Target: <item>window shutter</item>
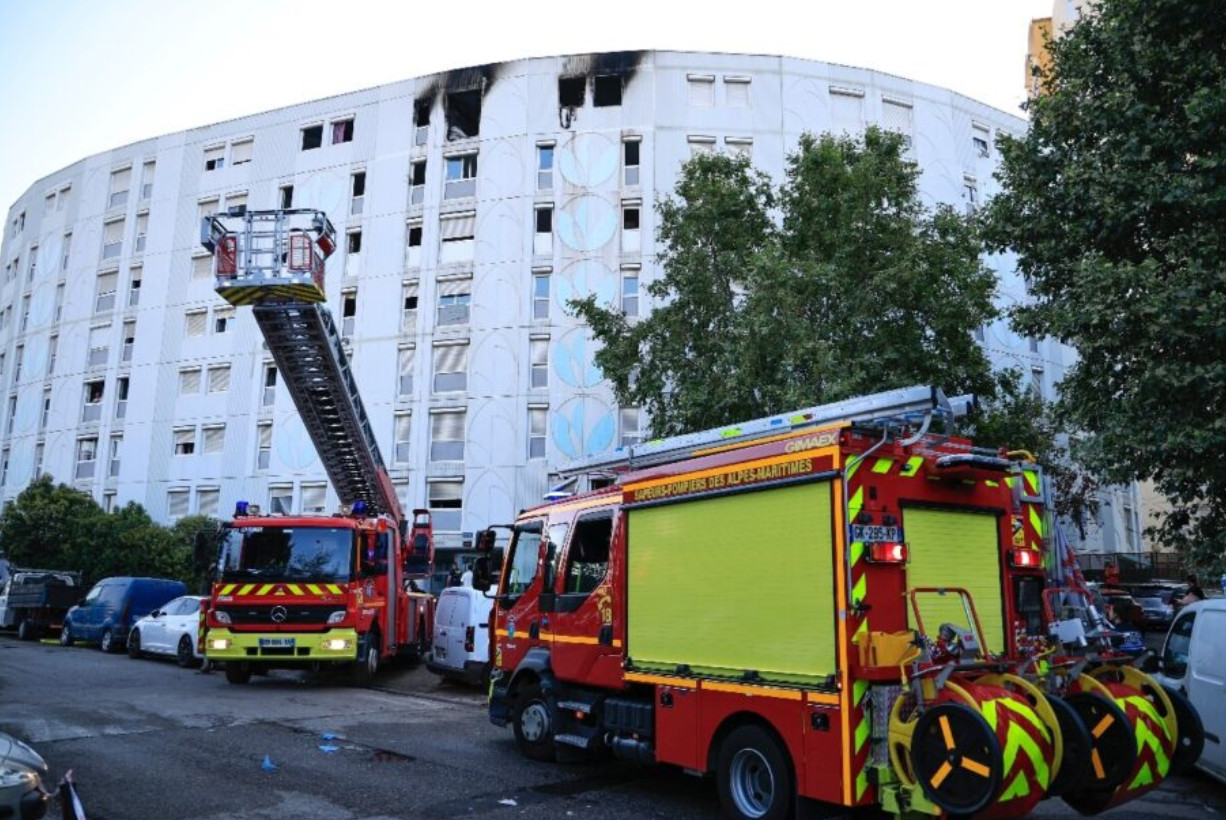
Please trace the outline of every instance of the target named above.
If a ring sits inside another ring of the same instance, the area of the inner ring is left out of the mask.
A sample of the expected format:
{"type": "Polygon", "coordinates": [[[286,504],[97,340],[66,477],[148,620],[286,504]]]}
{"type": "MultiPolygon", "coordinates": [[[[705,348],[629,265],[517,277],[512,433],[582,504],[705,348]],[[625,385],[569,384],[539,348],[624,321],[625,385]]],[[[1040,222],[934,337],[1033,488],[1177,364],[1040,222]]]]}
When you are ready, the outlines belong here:
{"type": "Polygon", "coordinates": [[[219,490],[215,489],[201,489],[197,491],[198,507],[198,515],[216,516],[219,508],[219,490]]]}
{"type": "Polygon", "coordinates": [[[248,202],[248,195],[245,191],[240,193],[234,193],[227,196],[225,205],[227,209],[239,206],[246,206],[248,202]]]}
{"type": "Polygon", "coordinates": [[[467,371],[467,362],[468,344],[447,344],[445,345],[436,345],[434,351],[436,373],[452,373],[467,371]]]}
{"type": "Polygon", "coordinates": [[[112,173],[111,178],[110,193],[116,193],[129,190],[131,182],[131,168],[129,167],[124,169],[118,170],[112,173]]]}
{"type": "Polygon", "coordinates": [[[259,446],[263,448],[271,447],[273,427],[271,424],[262,424],[258,426],[258,434],[259,446]]]}
{"type": "Polygon", "coordinates": [[[104,273],[99,275],[97,280],[98,294],[103,295],[112,294],[116,291],[118,275],[117,271],[104,273]]]}
{"type": "Polygon", "coordinates": [[[323,512],[325,508],[326,498],[326,485],[302,485],[302,504],[304,512],[323,512]]]}
{"type": "Polygon", "coordinates": [[[883,120],[882,125],[885,130],[892,130],[911,137],[912,131],[912,106],[886,100],[883,104],[883,120]]]}
{"type": "Polygon", "coordinates": [[[187,489],[181,490],[172,490],[168,492],[168,508],[169,516],[175,518],[185,517],[188,513],[189,499],[189,493],[187,489]]]}
{"type": "Polygon", "coordinates": [[[229,390],[231,368],[227,365],[223,366],[210,368],[209,373],[209,392],[224,392],[229,390]]]}
{"type": "Polygon", "coordinates": [[[194,394],[199,392],[200,388],[200,384],[201,374],[199,369],[180,370],[180,394],[194,394]]]}
{"type": "Polygon", "coordinates": [[[187,314],[186,318],[187,332],[187,336],[200,336],[204,334],[207,321],[207,313],[204,311],[195,311],[187,314]]]}
{"type": "Polygon", "coordinates": [[[122,241],[124,225],[124,220],[120,219],[105,223],[104,228],[104,244],[110,244],[116,243],[122,241]]]}
{"type": "Polygon", "coordinates": [[[428,484],[430,506],[438,506],[440,502],[444,503],[451,502],[462,502],[463,480],[455,481],[433,481],[428,484]]]}
{"type": "Polygon", "coordinates": [[[108,337],[111,329],[109,325],[108,326],[96,327],[90,329],[89,334],[89,346],[91,350],[106,347],[108,342],[108,337]]]}
{"type": "Polygon", "coordinates": [[[547,409],[543,408],[529,408],[530,435],[535,436],[541,436],[545,435],[546,429],[547,409]]]}
{"type": "Polygon", "coordinates": [[[175,441],[176,445],[189,444],[194,443],[195,433],[194,428],[177,429],[174,432],[175,441]]]}
{"type": "Polygon", "coordinates": [[[440,231],[443,242],[473,238],[475,234],[475,218],[477,214],[473,211],[454,214],[441,215],[440,220],[440,231]]]}
{"type": "Polygon", "coordinates": [[[204,453],[220,453],[224,450],[225,426],[218,426],[216,427],[209,427],[204,429],[204,453]]]}
{"type": "Polygon", "coordinates": [[[726,77],[725,80],[725,86],[726,104],[731,107],[747,107],[749,104],[749,98],[750,82],[746,79],[726,77]]]}
{"type": "Polygon", "coordinates": [[[136,235],[140,236],[147,233],[148,217],[148,212],[143,212],[145,213],[138,214],[136,218],[136,235]]]}
{"type": "Polygon", "coordinates": [[[543,365],[547,364],[548,358],[548,339],[534,339],[530,341],[530,356],[532,365],[543,365]]]}
{"type": "Polygon", "coordinates": [[[208,278],[212,276],[212,269],[213,257],[209,255],[200,255],[192,258],[192,274],[193,278],[208,278]]]}
{"type": "Polygon", "coordinates": [[[217,213],[219,206],[219,199],[215,198],[203,201],[198,203],[198,220],[210,215],[217,213]]]}
{"type": "Polygon", "coordinates": [[[253,153],[254,140],[249,139],[234,143],[231,147],[231,165],[236,164],[245,163],[251,161],[253,153]]]}
{"type": "Polygon", "coordinates": [[[453,296],[470,294],[471,288],[471,279],[467,278],[458,279],[438,280],[438,292],[440,296],[453,296]]]}
{"type": "Polygon", "coordinates": [[[434,413],[431,418],[432,425],[432,440],[439,441],[457,441],[463,438],[466,412],[444,412],[434,413]]]}

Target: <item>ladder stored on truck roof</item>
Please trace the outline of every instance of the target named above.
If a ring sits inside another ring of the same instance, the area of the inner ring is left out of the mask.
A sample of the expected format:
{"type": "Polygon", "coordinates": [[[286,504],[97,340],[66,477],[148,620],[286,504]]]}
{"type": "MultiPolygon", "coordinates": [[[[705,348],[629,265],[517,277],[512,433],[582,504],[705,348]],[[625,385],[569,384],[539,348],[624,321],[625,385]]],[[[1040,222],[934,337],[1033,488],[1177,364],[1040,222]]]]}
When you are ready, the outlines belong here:
{"type": "Polygon", "coordinates": [[[216,291],[233,306],[251,305],[258,325],[342,505],[365,502],[369,514],[388,514],[400,525],[406,520],[379,450],[336,325],[324,303],[323,276],[325,261],[336,247],[336,230],[323,212],[309,209],[250,211],[241,207],[202,219],[201,244],[215,256],[216,291]]]}
{"type": "Polygon", "coordinates": [[[951,433],[954,419],[965,416],[975,405],[973,396],[946,397],[940,388],[928,386],[913,386],[868,395],[702,431],[649,441],[616,449],[612,452],[573,461],[557,470],[558,477],[570,480],[586,475],[621,472],[669,463],[703,454],[711,449],[741,446],[764,439],[848,421],[858,427],[911,432],[906,443],[918,442],[931,428],[934,421],[945,424],[945,433],[951,433]]]}

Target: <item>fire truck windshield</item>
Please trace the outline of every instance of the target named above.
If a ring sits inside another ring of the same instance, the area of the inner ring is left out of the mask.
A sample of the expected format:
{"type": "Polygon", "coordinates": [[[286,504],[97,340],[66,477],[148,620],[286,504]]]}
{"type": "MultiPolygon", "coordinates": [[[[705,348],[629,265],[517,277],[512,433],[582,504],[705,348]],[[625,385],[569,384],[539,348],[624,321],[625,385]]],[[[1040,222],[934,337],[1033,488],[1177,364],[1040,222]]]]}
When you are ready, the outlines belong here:
{"type": "Polygon", "coordinates": [[[353,530],[345,528],[315,527],[254,527],[230,530],[222,545],[222,565],[226,578],[245,578],[278,579],[323,582],[347,582],[353,575],[356,551],[353,530]]]}

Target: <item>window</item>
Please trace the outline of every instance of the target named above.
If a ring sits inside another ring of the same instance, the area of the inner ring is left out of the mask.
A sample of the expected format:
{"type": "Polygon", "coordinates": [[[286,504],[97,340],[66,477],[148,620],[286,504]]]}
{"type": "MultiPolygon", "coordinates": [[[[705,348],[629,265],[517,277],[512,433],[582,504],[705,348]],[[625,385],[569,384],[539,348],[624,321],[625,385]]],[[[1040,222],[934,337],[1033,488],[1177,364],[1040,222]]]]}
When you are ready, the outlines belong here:
{"type": "Polygon", "coordinates": [[[415,124],[414,137],[414,145],[423,146],[427,144],[431,112],[435,98],[430,97],[414,100],[414,120],[415,124]]]}
{"type": "Polygon", "coordinates": [[[22,300],[21,316],[19,324],[19,331],[24,333],[27,329],[29,324],[29,317],[31,296],[27,293],[22,300]]]}
{"type": "Polygon", "coordinates": [[[131,362],[134,348],[136,322],[133,320],[124,322],[122,330],[122,335],[121,362],[131,362]]]}
{"type": "Polygon", "coordinates": [[[185,368],[179,371],[179,395],[194,395],[200,393],[202,369],[199,367],[185,368]]]}
{"type": "Polygon", "coordinates": [[[439,293],[438,297],[437,326],[468,324],[471,298],[470,293],[470,280],[466,279],[440,280],[438,284],[439,293]]]}
{"type": "Polygon", "coordinates": [[[411,396],[413,392],[413,371],[415,359],[415,346],[401,346],[398,350],[398,370],[397,395],[401,397],[411,396]]]}
{"type": "Polygon", "coordinates": [[[536,206],[535,211],[535,230],[533,242],[533,253],[537,255],[550,255],[553,251],[553,206],[536,206]]]}
{"type": "Polygon", "coordinates": [[[231,367],[228,363],[223,365],[213,365],[208,367],[207,374],[207,388],[209,393],[218,393],[228,391],[230,384],[230,379],[231,367]]]}
{"type": "Polygon", "coordinates": [[[123,438],[122,435],[112,435],[109,441],[108,462],[108,478],[114,478],[118,477],[120,470],[120,461],[123,438]]]}
{"type": "Polygon", "coordinates": [[[111,325],[102,325],[104,326],[91,327],[89,331],[89,345],[86,365],[92,367],[106,364],[109,356],[109,338],[111,330],[111,325]]]}
{"type": "Polygon", "coordinates": [[[292,512],[293,502],[293,489],[292,485],[272,485],[269,489],[269,510],[271,514],[278,515],[287,515],[292,512]]]}
{"type": "Polygon", "coordinates": [[[40,413],[39,427],[39,431],[42,432],[46,430],[51,410],[51,388],[44,388],[42,405],[40,413]]]}
{"type": "Polygon", "coordinates": [[[475,211],[440,215],[440,255],[439,262],[443,264],[472,261],[474,256],[475,211]]]}
{"type": "Polygon", "coordinates": [[[621,247],[623,253],[638,253],[641,247],[640,232],[640,212],[641,204],[640,200],[625,200],[623,204],[623,211],[621,247]]]}
{"type": "Polygon", "coordinates": [[[0,485],[5,485],[7,482],[10,458],[10,448],[6,447],[0,453],[0,485]]]}
{"type": "Polygon", "coordinates": [[[636,408],[622,408],[619,413],[620,433],[620,447],[627,447],[639,444],[643,439],[640,424],[640,410],[636,408]]]}
{"type": "Polygon", "coordinates": [[[450,479],[429,481],[427,485],[428,495],[428,505],[435,530],[443,532],[459,532],[462,525],[462,511],[463,479],[450,479]]]}
{"type": "Polygon", "coordinates": [[[565,108],[578,108],[584,106],[586,94],[587,80],[586,76],[574,76],[570,77],[559,77],[558,84],[559,106],[565,108]]]}
{"type": "Polygon", "coordinates": [[[364,197],[366,181],[366,173],[363,171],[352,173],[351,180],[351,192],[350,215],[362,215],[364,206],[364,197]]]}
{"type": "Polygon", "coordinates": [[[910,102],[882,98],[882,125],[885,130],[895,131],[904,137],[904,147],[909,150],[912,145],[913,123],[913,108],[910,102]]]}
{"type": "Polygon", "coordinates": [[[1044,394],[1043,387],[1044,368],[1037,366],[1032,366],[1030,370],[1030,393],[1037,399],[1042,399],[1044,394]]]}
{"type": "Polygon", "coordinates": [[[548,384],[548,351],[549,341],[548,337],[530,338],[530,377],[529,384],[531,388],[546,388],[548,384]]]}
{"type": "Polygon", "coordinates": [[[226,334],[232,327],[235,316],[234,308],[230,307],[224,308],[214,308],[214,334],[226,334]]]}
{"type": "Polygon", "coordinates": [[[448,91],[445,97],[445,110],[448,142],[478,136],[482,102],[482,91],[478,88],[461,91],[448,91]]]}
{"type": "Polygon", "coordinates": [[[323,514],[326,510],[326,484],[305,484],[301,485],[302,501],[302,512],[306,514],[323,514]]]}
{"type": "Polygon", "coordinates": [[[203,516],[217,517],[219,509],[219,488],[199,488],[197,491],[197,514],[203,516]]]}
{"type": "Polygon", "coordinates": [[[189,338],[205,335],[205,328],[208,324],[208,310],[190,310],[184,315],[186,322],[186,334],[189,338]]]}
{"type": "Polygon", "coordinates": [[[464,457],[465,441],[466,411],[463,409],[431,411],[431,420],[430,461],[462,461],[464,457]]]}
{"type": "Polygon", "coordinates": [[[99,313],[109,311],[115,307],[115,297],[118,279],[118,269],[101,273],[97,276],[94,312],[99,313]]]}
{"type": "Polygon", "coordinates": [[[748,159],[752,159],[753,140],[749,137],[725,137],[725,143],[726,149],[729,154],[742,156],[748,159]]]}
{"type": "Polygon", "coordinates": [[[626,268],[622,270],[621,303],[623,314],[628,317],[636,317],[640,315],[639,310],[640,282],[639,276],[640,272],[638,268],[626,268]]]}
{"type": "Polygon", "coordinates": [[[569,544],[564,577],[564,594],[587,596],[604,580],[608,566],[610,545],[613,529],[613,519],[610,513],[599,513],[580,518],[576,525],[574,534],[569,544]]]}
{"type": "Polygon", "coordinates": [[[18,396],[14,394],[9,397],[8,409],[6,423],[6,435],[10,436],[12,435],[15,424],[17,410],[18,396]]]}
{"type": "Polygon", "coordinates": [[[468,355],[468,342],[461,343],[436,343],[434,347],[434,369],[433,392],[463,392],[467,387],[468,355]]]}
{"type": "Polygon", "coordinates": [[[84,382],[84,402],[81,422],[90,422],[99,421],[101,417],[101,409],[105,391],[105,381],[100,379],[84,382]]]}
{"type": "Polygon", "coordinates": [[[69,266],[71,246],[72,244],[72,232],[66,232],[63,237],[62,248],[63,250],[61,262],[61,270],[67,270],[69,266]]]}
{"type": "Polygon", "coordinates": [[[1040,352],[1039,349],[1040,347],[1038,339],[1034,337],[1028,337],[1029,349],[1030,352],[1036,354],[1040,352]]]}
{"type": "Polygon", "coordinates": [[[972,146],[979,157],[986,158],[990,156],[990,131],[988,126],[978,123],[972,123],[972,146]]]}
{"type": "Polygon", "coordinates": [[[206,253],[191,257],[192,279],[207,279],[212,276],[213,268],[213,257],[206,253]]]}
{"type": "Polygon", "coordinates": [[[1188,667],[1189,651],[1194,623],[1197,613],[1191,613],[1176,621],[1170,631],[1163,649],[1162,660],[1162,672],[1168,677],[1178,679],[1186,675],[1188,667]]]}
{"type": "Polygon", "coordinates": [[[214,215],[219,212],[220,204],[220,199],[217,197],[210,198],[198,201],[198,222],[209,216],[214,215]]]}
{"type": "Polygon", "coordinates": [[[724,79],[725,97],[725,104],[730,107],[743,108],[750,107],[750,90],[751,78],[746,76],[736,76],[726,75],[724,79]]]}
{"type": "Polygon", "coordinates": [[[362,233],[359,229],[346,233],[347,240],[346,249],[349,254],[357,254],[361,253],[362,247],[362,233]]]}
{"type": "Polygon", "coordinates": [[[115,415],[116,419],[121,420],[126,417],[126,407],[129,395],[130,381],[130,377],[126,376],[117,377],[116,384],[116,411],[115,415]]]}
{"type": "Polygon", "coordinates": [[[331,123],[331,143],[334,145],[352,142],[354,135],[354,122],[353,118],[346,119],[335,121],[331,123]]]}
{"type": "Polygon", "coordinates": [[[130,277],[129,294],[127,304],[130,307],[136,307],[139,303],[140,291],[143,272],[143,267],[140,265],[133,265],[129,267],[130,277]]]}
{"type": "Polygon", "coordinates": [[[94,478],[98,440],[97,436],[79,438],[77,441],[75,479],[81,479],[94,478]]]}
{"type": "Polygon", "coordinates": [[[66,208],[69,197],[71,193],[71,184],[60,189],[57,204],[57,211],[62,211],[66,208]]]}
{"type": "Polygon", "coordinates": [[[426,175],[427,165],[425,159],[411,161],[410,168],[410,205],[421,205],[424,200],[424,194],[426,182],[426,175]]]}
{"type": "Polygon", "coordinates": [[[594,78],[594,89],[593,102],[595,107],[621,106],[622,102],[622,78],[618,75],[601,75],[594,78]]]}
{"type": "Polygon", "coordinates": [[[264,369],[264,375],[262,399],[262,406],[267,407],[273,406],[275,401],[277,378],[277,369],[275,364],[265,364],[264,369]]]}
{"type": "Polygon", "coordinates": [[[831,85],[829,89],[829,97],[831,105],[832,131],[845,131],[853,134],[862,131],[864,126],[864,99],[865,93],[863,89],[854,87],[831,85]]]}
{"type": "Polygon", "coordinates": [[[272,422],[261,422],[257,424],[257,459],[256,466],[258,470],[268,470],[270,465],[273,427],[272,422]]]}
{"type": "Polygon", "coordinates": [[[964,175],[963,186],[963,197],[967,214],[973,214],[977,209],[979,202],[979,195],[976,178],[968,175],[964,175]]]}
{"type": "Polygon", "coordinates": [[[410,459],[411,414],[407,412],[401,412],[394,415],[394,462],[400,464],[408,464],[410,459]]]}
{"type": "Polygon", "coordinates": [[[145,250],[149,215],[147,211],[137,214],[133,250],[134,253],[141,253],[145,250]]]}
{"type": "Polygon", "coordinates": [[[528,425],[529,429],[528,442],[528,459],[543,459],[546,455],[546,429],[548,408],[543,406],[528,406],[528,425]]]}
{"type": "Polygon", "coordinates": [[[623,144],[624,185],[629,186],[636,186],[640,184],[640,155],[641,139],[635,138],[633,139],[626,139],[623,144]]]}
{"type": "Polygon", "coordinates": [[[983,343],[985,340],[985,327],[981,325],[978,326],[972,331],[973,337],[977,342],[983,343]]]}
{"type": "Polygon", "coordinates": [[[195,451],[195,427],[187,427],[173,430],[174,446],[173,453],[177,456],[184,456],[193,454],[195,451]]]}
{"type": "Polygon", "coordinates": [[[118,257],[121,253],[124,227],[124,219],[121,218],[104,223],[103,251],[102,255],[103,259],[110,259],[118,257]]]}
{"type": "Polygon", "coordinates": [[[211,146],[204,149],[204,169],[206,172],[220,169],[224,167],[225,163],[224,155],[226,150],[224,145],[211,146]]]}
{"type": "MultiPolygon", "coordinates": [[[[45,454],[45,445],[42,441],[36,444],[34,456],[33,474],[35,478],[41,477],[44,473],[43,469],[45,454]]],[[[109,512],[112,511],[108,509],[105,511],[109,512]]]]}
{"type": "Polygon", "coordinates": [[[691,157],[713,153],[716,149],[716,137],[709,135],[691,135],[686,137],[690,148],[691,157]]]}
{"type": "Polygon", "coordinates": [[[250,163],[253,157],[254,139],[249,138],[237,141],[231,144],[231,165],[236,166],[250,163]]]}
{"type": "Polygon", "coordinates": [[[476,183],[478,154],[474,153],[445,157],[445,176],[444,199],[449,199],[474,196],[476,183]]]}
{"type": "Polygon", "coordinates": [[[715,102],[715,75],[701,75],[689,74],[687,78],[689,106],[698,107],[712,107],[715,102]]]}
{"type": "Polygon", "coordinates": [[[167,515],[169,519],[173,521],[187,516],[189,512],[190,492],[189,488],[174,488],[167,491],[167,515]]]}
{"type": "Polygon", "coordinates": [[[320,148],[322,144],[323,124],[308,126],[301,130],[301,150],[304,151],[320,148]]]}
{"type": "Polygon", "coordinates": [[[228,193],[225,199],[225,213],[240,214],[246,212],[248,201],[248,193],[244,191],[228,193]]]}
{"type": "Polygon", "coordinates": [[[156,165],[155,161],[148,161],[143,164],[141,180],[142,180],[140,201],[147,201],[151,199],[154,181],[156,165]]]}
{"type": "Polygon", "coordinates": [[[415,330],[418,305],[418,283],[414,281],[405,283],[403,286],[401,332],[411,333],[415,330]]]}
{"type": "Polygon", "coordinates": [[[30,248],[30,255],[28,263],[28,267],[27,282],[31,282],[36,278],[39,259],[39,246],[35,245],[30,248]]]}
{"type": "Polygon", "coordinates": [[[341,333],[342,337],[349,337],[353,335],[355,327],[357,303],[357,291],[354,289],[342,292],[341,319],[341,333]]]}
{"type": "Polygon", "coordinates": [[[537,190],[552,190],[553,184],[554,144],[537,144],[537,190]]]}
{"type": "Polygon", "coordinates": [[[293,208],[294,192],[294,184],[286,184],[279,187],[279,195],[280,209],[286,210],[293,208]]]}
{"type": "Polygon", "coordinates": [[[53,212],[55,206],[56,198],[55,192],[45,195],[45,204],[44,211],[46,215],[53,212]]]}
{"type": "Polygon", "coordinates": [[[353,230],[346,233],[346,244],[345,277],[356,277],[360,275],[361,267],[362,235],[361,230],[353,230]]]}
{"type": "Polygon", "coordinates": [[[116,208],[124,206],[128,199],[132,173],[131,166],[116,170],[111,172],[109,191],[108,208],[116,208]]]}
{"type": "Polygon", "coordinates": [[[505,587],[500,591],[506,595],[521,595],[532,585],[537,574],[540,561],[540,547],[543,540],[541,522],[535,521],[516,526],[512,542],[510,546],[507,560],[511,564],[506,576],[505,587]]]}
{"type": "MultiPolygon", "coordinates": [[[[58,335],[51,335],[49,342],[49,347],[47,369],[47,375],[54,374],[58,356],[58,335]]],[[[1,364],[3,359],[0,359],[1,364]]]]}
{"type": "Polygon", "coordinates": [[[203,427],[203,452],[206,454],[215,454],[223,452],[224,448],[225,434],[225,426],[224,425],[211,425],[203,427]]]}
{"type": "Polygon", "coordinates": [[[551,271],[539,271],[533,273],[532,314],[533,319],[548,319],[550,310],[551,271]]]}
{"type": "Polygon", "coordinates": [[[423,221],[419,218],[411,220],[407,223],[406,248],[406,267],[419,267],[421,263],[421,251],[423,235],[423,221]]]}

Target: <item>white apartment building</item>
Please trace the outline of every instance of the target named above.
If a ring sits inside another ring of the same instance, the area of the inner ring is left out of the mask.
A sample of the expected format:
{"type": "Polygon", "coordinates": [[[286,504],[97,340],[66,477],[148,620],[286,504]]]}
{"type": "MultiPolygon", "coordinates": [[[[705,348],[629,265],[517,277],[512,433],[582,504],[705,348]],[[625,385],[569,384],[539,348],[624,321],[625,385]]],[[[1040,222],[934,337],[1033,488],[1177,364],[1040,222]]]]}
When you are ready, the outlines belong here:
{"type": "MultiPolygon", "coordinates": [[[[643,286],[657,275],[654,201],[670,192],[681,163],[696,151],[743,152],[778,181],[802,131],[860,132],[871,122],[905,133],[920,169],[923,199],[971,208],[993,193],[997,134],[1024,132],[1026,121],[944,89],[864,69],[783,57],[667,52],[632,52],[526,59],[417,78],[153,138],[87,157],[34,183],[8,212],[0,261],[0,496],[10,500],[40,472],[89,492],[107,509],[136,500],[164,523],[195,512],[225,517],[240,498],[284,512],[331,512],[337,501],[249,312],[229,306],[213,292],[209,258],[198,245],[200,216],[233,206],[318,208],[327,212],[344,240],[327,266],[327,291],[383,454],[406,508],[431,508],[442,548],[460,548],[465,534],[540,501],[552,466],[639,440],[647,423],[634,408],[619,408],[593,360],[594,342],[566,304],[589,293],[633,316],[652,310],[643,286]]],[[[995,364],[1019,366],[1049,395],[1074,354],[1054,341],[1022,339],[999,322],[975,332],[995,364]]],[[[993,257],[1002,305],[1027,298],[1008,257],[993,257]]],[[[1115,550],[1130,535],[1107,521],[1091,541],[1115,550]]]]}

